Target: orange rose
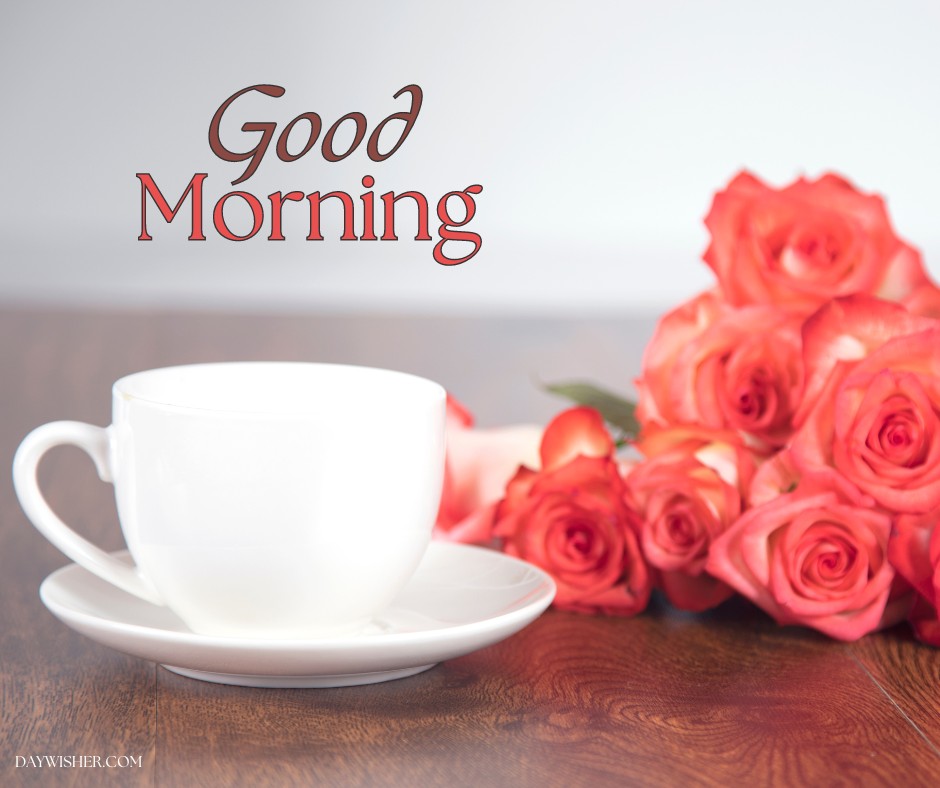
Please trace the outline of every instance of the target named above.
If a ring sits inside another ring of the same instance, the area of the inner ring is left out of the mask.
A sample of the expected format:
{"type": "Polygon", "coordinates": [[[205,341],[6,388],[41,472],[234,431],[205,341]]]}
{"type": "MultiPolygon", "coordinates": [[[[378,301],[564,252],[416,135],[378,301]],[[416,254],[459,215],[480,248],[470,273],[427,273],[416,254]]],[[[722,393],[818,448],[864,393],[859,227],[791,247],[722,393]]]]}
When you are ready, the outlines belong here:
{"type": "Polygon", "coordinates": [[[808,379],[805,417],[792,445],[793,461],[803,470],[833,467],[884,508],[899,513],[926,512],[940,505],[940,323],[926,318],[915,318],[902,309],[871,298],[844,299],[820,310],[808,323],[804,337],[808,379]]]}
{"type": "Polygon", "coordinates": [[[677,414],[678,408],[671,394],[671,381],[676,374],[677,362],[684,349],[708,329],[720,316],[730,310],[717,292],[707,291],[665,314],[657,324],[653,337],[644,350],[641,377],[634,382],[639,393],[636,415],[641,424],[652,423],[667,426],[681,421],[677,414]]]}
{"type": "Polygon", "coordinates": [[[712,542],[738,519],[742,510],[742,489],[746,488],[753,470],[753,461],[738,437],[732,433],[719,433],[701,429],[679,427],[648,432],[636,446],[647,458],[633,469],[627,477],[627,485],[642,521],[641,544],[645,558],[651,566],[659,570],[659,583],[672,604],[684,610],[701,611],[713,607],[729,597],[732,589],[706,572],[705,567],[712,542]]]}
{"type": "Polygon", "coordinates": [[[639,392],[638,417],[641,423],[662,425],[693,424],[713,429],[732,429],[750,438],[763,449],[784,446],[792,431],[791,423],[803,382],[803,368],[800,331],[803,318],[768,305],[731,309],[712,293],[704,293],[663,318],[645,352],[641,377],[636,383],[639,392]]]}
{"type": "Polygon", "coordinates": [[[626,488],[613,458],[613,443],[596,411],[581,407],[562,412],[547,427],[541,443],[542,471],[522,467],[509,484],[497,509],[494,535],[504,539],[504,551],[537,565],[550,573],[557,583],[556,607],[583,612],[632,615],[646,608],[652,584],[637,541],[638,517],[625,503],[626,488]]]}
{"type": "Polygon", "coordinates": [[[844,179],[830,173],[813,182],[801,179],[780,190],[770,188],[746,172],[734,178],[725,191],[717,194],[705,222],[712,240],[704,259],[717,275],[723,295],[732,304],[740,306],[757,303],[796,308],[808,313],[831,298],[858,293],[875,295],[888,300],[901,301],[927,279],[918,252],[894,235],[881,197],[861,193],[844,179]]]}
{"type": "Polygon", "coordinates": [[[756,603],[780,623],[807,625],[837,639],[852,640],[904,618],[904,607],[893,606],[886,615],[894,574],[887,555],[891,517],[870,507],[873,502],[831,471],[804,477],[796,490],[747,511],[736,523],[713,543],[706,569],[756,603]]]}

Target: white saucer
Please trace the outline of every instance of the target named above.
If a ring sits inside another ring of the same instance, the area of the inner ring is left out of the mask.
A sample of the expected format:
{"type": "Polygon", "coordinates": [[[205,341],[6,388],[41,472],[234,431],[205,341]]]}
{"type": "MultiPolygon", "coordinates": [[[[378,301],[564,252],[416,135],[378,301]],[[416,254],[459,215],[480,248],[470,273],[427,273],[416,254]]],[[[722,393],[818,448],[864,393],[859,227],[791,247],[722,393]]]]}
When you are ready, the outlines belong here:
{"type": "MultiPolygon", "coordinates": [[[[433,541],[417,572],[392,605],[361,634],[353,637],[300,640],[258,640],[214,637],[194,633],[168,609],[150,604],[114,587],[74,563],[55,571],[43,581],[39,592],[44,605],[66,625],[97,642],[128,654],[157,662],[177,674],[212,682],[255,687],[332,687],[368,684],[413,675],[444,661],[492,645],[525,627],[543,612],[555,596],[555,584],[547,574],[529,564],[491,550],[433,541]]],[[[125,550],[114,555],[130,561],[125,550]]]]}

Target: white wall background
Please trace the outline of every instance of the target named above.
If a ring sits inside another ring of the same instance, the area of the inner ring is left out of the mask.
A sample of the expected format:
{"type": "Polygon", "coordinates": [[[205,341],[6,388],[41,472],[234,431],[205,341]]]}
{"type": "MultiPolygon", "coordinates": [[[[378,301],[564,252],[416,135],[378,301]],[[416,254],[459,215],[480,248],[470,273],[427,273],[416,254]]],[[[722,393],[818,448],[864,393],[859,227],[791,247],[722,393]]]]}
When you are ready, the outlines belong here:
{"type": "Polygon", "coordinates": [[[698,259],[707,241],[701,222],[714,192],[744,166],[776,185],[833,168],[864,189],[885,194],[898,232],[923,250],[934,276],[940,273],[940,5],[932,2],[552,2],[394,3],[198,2],[158,3],[86,2],[6,3],[0,13],[0,162],[0,301],[102,305],[327,310],[619,314],[660,309],[708,285],[711,274],[698,259]],[[210,117],[223,100],[241,87],[266,81],[287,88],[284,98],[246,97],[229,128],[233,147],[244,120],[288,121],[302,111],[317,111],[327,123],[352,110],[363,111],[372,126],[405,104],[391,95],[409,82],[423,86],[426,101],[411,136],[391,159],[375,165],[361,149],[341,163],[327,163],[314,152],[290,165],[268,156],[260,172],[240,186],[263,198],[271,191],[344,189],[356,197],[364,173],[376,177],[376,191],[417,189],[431,199],[474,182],[484,186],[472,228],[485,238],[481,253],[463,266],[445,269],[432,261],[430,242],[306,243],[301,222],[288,242],[185,241],[186,231],[151,214],[152,243],[139,243],[139,185],[133,174],[149,171],[167,194],[178,194],[195,171],[208,172],[207,196],[220,196],[242,169],[214,158],[206,142],[210,117]]]}

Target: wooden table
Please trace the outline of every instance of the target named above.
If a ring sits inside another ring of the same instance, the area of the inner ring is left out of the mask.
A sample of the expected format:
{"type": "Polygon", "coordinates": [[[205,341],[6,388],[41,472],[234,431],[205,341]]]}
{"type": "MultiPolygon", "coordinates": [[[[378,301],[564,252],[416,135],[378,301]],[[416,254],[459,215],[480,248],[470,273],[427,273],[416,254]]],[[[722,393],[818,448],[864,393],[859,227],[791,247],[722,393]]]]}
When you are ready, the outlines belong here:
{"type": "MultiPolygon", "coordinates": [[[[940,780],[940,651],[917,644],[903,627],[850,644],[835,643],[809,631],[779,628],[744,602],[732,602],[707,615],[682,615],[659,603],[633,621],[549,611],[521,634],[408,679],[364,687],[326,690],[268,690],[222,686],[181,678],[151,663],[114,652],[74,633],[47,613],[36,594],[42,578],[68,561],[26,523],[5,471],[0,478],[0,721],[0,784],[246,785],[559,786],[596,785],[936,785],[940,780]],[[16,768],[17,755],[141,756],[139,769],[16,768]]],[[[129,371],[175,363],[236,359],[330,360],[391,366],[437,378],[464,399],[489,424],[547,417],[561,405],[538,391],[532,380],[587,376],[624,388],[636,371],[651,322],[375,317],[281,317],[135,313],[103,314],[6,310],[0,314],[0,454],[8,464],[20,439],[35,425],[61,417],[108,424],[110,382],[129,371]]],[[[109,550],[121,547],[110,486],[99,483],[88,459],[65,447],[48,456],[40,472],[51,504],[81,531],[109,550]]]]}

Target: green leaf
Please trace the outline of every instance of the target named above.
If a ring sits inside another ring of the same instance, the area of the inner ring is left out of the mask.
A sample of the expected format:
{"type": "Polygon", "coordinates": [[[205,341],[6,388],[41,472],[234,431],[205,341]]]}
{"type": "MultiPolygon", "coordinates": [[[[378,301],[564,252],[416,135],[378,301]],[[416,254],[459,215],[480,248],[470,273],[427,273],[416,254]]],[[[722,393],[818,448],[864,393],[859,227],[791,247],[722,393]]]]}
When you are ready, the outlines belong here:
{"type": "Polygon", "coordinates": [[[620,439],[635,438],[639,431],[639,425],[635,416],[635,403],[589,383],[573,381],[564,383],[546,384],[544,389],[578,404],[595,408],[608,423],[620,429],[623,434],[620,439]]]}

